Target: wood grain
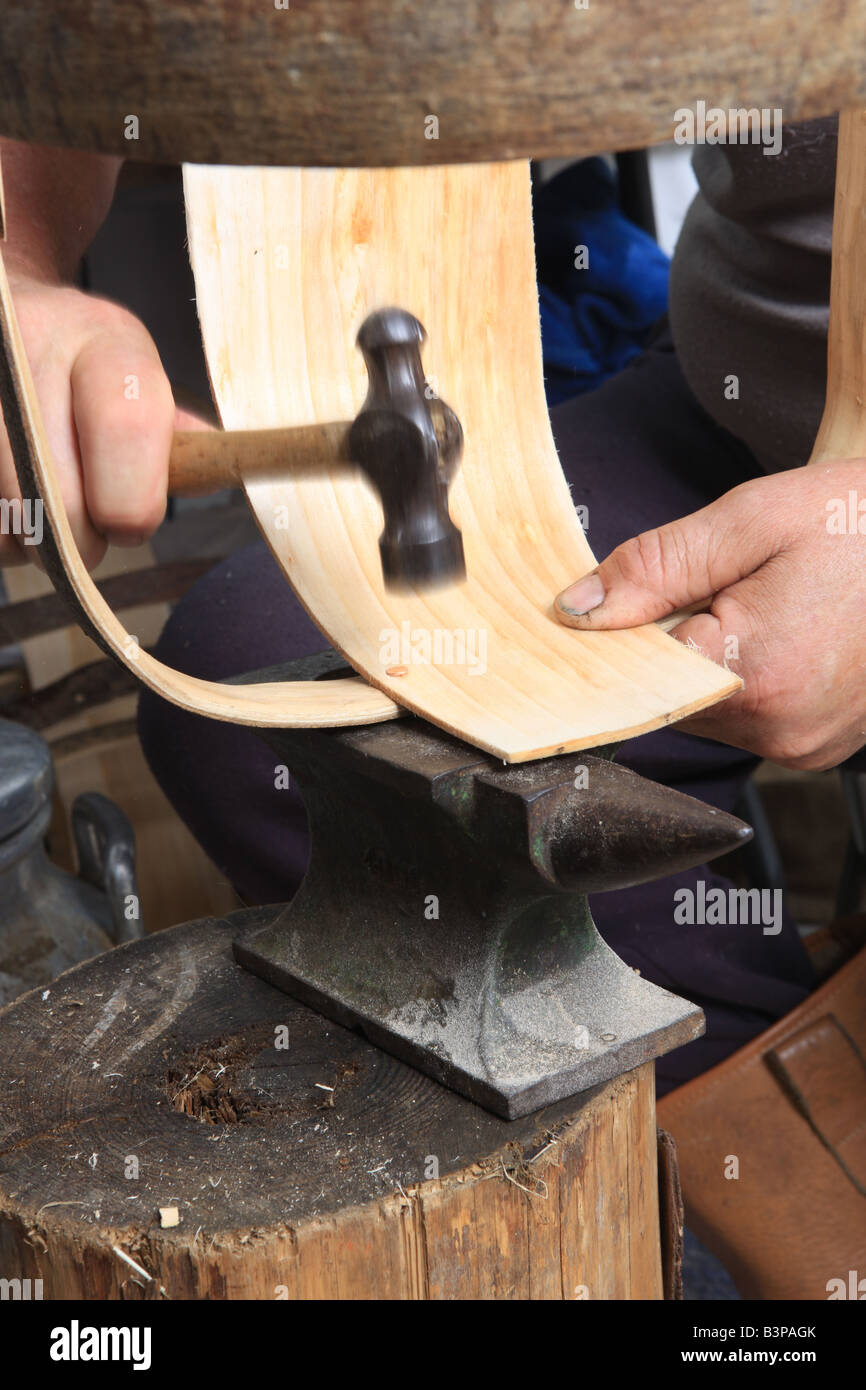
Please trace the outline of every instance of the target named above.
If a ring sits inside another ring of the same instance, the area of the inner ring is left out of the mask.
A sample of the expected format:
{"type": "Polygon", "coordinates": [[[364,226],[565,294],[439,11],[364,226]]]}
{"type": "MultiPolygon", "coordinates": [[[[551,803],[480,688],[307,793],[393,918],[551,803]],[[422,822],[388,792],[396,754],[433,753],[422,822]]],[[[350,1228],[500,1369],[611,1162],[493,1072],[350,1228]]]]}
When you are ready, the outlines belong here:
{"type": "Polygon", "coordinates": [[[840,112],[833,228],[827,386],[824,413],[810,460],[813,465],[832,460],[866,457],[866,278],[866,110],[859,108],[840,112]]]}
{"type": "Polygon", "coordinates": [[[280,10],[269,0],[138,0],[135,5],[92,0],[11,0],[0,9],[0,132],[39,142],[102,150],[139,160],[289,165],[412,165],[550,155],[573,157],[613,149],[633,149],[671,138],[677,108],[695,105],[782,107],[786,121],[822,115],[866,99],[866,5],[863,0],[729,0],[723,5],[665,0],[591,0],[583,10],[566,0],[305,0],[280,10]],[[128,115],[138,117],[137,139],[126,139],[128,115]],[[438,118],[438,139],[427,138],[429,116],[438,118]]]}
{"type": "Polygon", "coordinates": [[[47,525],[40,555],[56,588],[63,592],[85,633],[161,695],[185,709],[239,724],[276,727],[366,724],[397,717],[401,712],[394,702],[354,677],[326,682],[269,682],[241,687],[197,679],[173,670],[146,652],[110,609],[84,565],[73,538],[20,333],[5,266],[0,257],[0,400],[23,497],[43,500],[47,525]]]}
{"type": "Polygon", "coordinates": [[[354,725],[394,718],[405,706],[509,762],[591,746],[651,730],[693,712],[738,689],[740,681],[650,626],[620,633],[573,633],[554,618],[551,596],[594,564],[555,454],[543,390],[527,168],[513,165],[394,171],[187,170],[190,236],[205,343],[225,426],[273,428],[353,419],[364,393],[363,372],[353,338],[371,308],[398,301],[421,313],[437,346],[427,372],[441,373],[467,432],[466,459],[453,490],[452,506],[466,544],[470,581],[424,596],[384,594],[377,547],[379,507],[364,480],[337,470],[308,479],[249,481],[247,492],[257,519],[303,602],[335,645],[369,681],[269,682],[241,687],[187,677],[150,657],[110,610],[80,559],[66,515],[4,268],[0,267],[0,396],[23,496],[43,500],[48,525],[41,553],[47,572],[75,608],[85,632],[165,698],[189,710],[234,723],[283,727],[354,725]],[[386,655],[388,642],[413,643],[409,665],[386,655]],[[415,634],[432,644],[432,660],[415,662],[415,634]]]}
{"type": "Polygon", "coordinates": [[[245,490],[262,532],[305,607],[355,669],[396,702],[507,761],[519,761],[625,738],[674,721],[737,690],[739,680],[651,626],[625,631],[587,634],[563,628],[553,613],[553,595],[595,565],[556,455],[544,395],[527,166],[516,163],[421,170],[265,170],[188,166],[185,171],[189,240],[202,331],[215,399],[226,430],[270,429],[354,418],[366,394],[366,373],[354,337],[368,312],[394,303],[411,311],[428,329],[424,371],[461,420],[465,434],[463,462],[450,490],[451,513],[463,533],[468,579],[438,590],[395,594],[384,587],[377,542],[383,525],[378,498],[363,477],[334,467],[315,476],[248,476],[245,490]]]}
{"type": "Polygon", "coordinates": [[[529,1117],[509,1122],[499,1119],[267,985],[233,962],[230,941],[275,908],[238,920],[187,924],[108,954],[55,980],[47,1001],[34,991],[0,1017],[0,1277],[43,1278],[45,1298],[176,1298],[490,1300],[659,1299],[661,1291],[653,1063],[529,1117]],[[178,1206],[180,1226],[160,1230],[157,1212],[163,1206],[178,1206]],[[118,1248],[147,1271],[137,1281],[118,1248]],[[276,1049],[277,1028],[287,1029],[288,1048],[276,1049]]]}

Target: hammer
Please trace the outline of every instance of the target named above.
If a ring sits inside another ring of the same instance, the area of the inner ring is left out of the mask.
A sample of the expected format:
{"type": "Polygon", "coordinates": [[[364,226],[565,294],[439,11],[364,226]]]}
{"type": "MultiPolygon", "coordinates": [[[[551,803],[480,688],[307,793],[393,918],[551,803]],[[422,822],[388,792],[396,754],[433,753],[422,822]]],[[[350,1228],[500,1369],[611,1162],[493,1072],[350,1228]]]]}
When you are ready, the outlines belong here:
{"type": "Polygon", "coordinates": [[[369,383],[367,397],[355,421],[259,431],[178,432],[174,436],[169,462],[169,494],[187,496],[215,491],[253,477],[315,475],[332,468],[360,468],[377,489],[383,507],[384,527],[379,544],[384,579],[388,588],[431,587],[466,576],[462,538],[448,511],[448,488],[459,464],[463,441],[462,427],[455,413],[440,399],[427,399],[420,350],[427,334],[415,316],[397,307],[372,312],[362,324],[356,340],[365,360],[369,383]]]}

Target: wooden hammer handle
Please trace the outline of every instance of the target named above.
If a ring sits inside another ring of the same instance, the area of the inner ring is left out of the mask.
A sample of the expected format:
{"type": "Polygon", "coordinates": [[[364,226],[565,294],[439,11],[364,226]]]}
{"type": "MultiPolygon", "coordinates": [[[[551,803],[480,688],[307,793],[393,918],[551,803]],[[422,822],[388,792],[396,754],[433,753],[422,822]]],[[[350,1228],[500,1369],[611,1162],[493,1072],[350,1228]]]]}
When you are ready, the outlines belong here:
{"type": "MultiPolygon", "coordinates": [[[[350,422],[327,422],[305,426],[263,430],[237,431],[208,430],[175,432],[169,459],[169,496],[201,495],[241,485],[244,480],[267,475],[314,476],[333,468],[351,469],[357,466],[348,453],[350,422]]],[[[428,405],[443,459],[459,455],[460,428],[453,423],[454,417],[440,401],[434,399],[428,405]]]]}
{"type": "Polygon", "coordinates": [[[169,494],[175,496],[192,496],[238,486],[246,479],[269,474],[313,475],[333,466],[352,467],[348,452],[349,425],[343,421],[298,427],[267,430],[235,431],[206,430],[177,432],[174,436],[169,459],[169,494]]]}

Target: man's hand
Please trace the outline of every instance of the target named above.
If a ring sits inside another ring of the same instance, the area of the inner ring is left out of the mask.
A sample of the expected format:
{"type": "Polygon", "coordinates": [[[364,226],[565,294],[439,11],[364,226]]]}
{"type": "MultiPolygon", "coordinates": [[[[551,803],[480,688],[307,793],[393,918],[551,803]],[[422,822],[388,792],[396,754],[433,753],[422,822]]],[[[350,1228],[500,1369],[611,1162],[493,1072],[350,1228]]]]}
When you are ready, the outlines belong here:
{"type": "MultiPolygon", "coordinates": [[[[49,285],[21,274],[10,274],[15,306],[47,436],[59,474],[62,493],[77,545],[88,568],[100,561],[108,543],[137,544],[160,524],[165,508],[168,456],[175,419],[175,404],[156,349],[143,325],[124,309],[69,287],[49,285]]],[[[0,496],[10,499],[21,495],[5,430],[0,437],[0,496]]],[[[20,536],[0,535],[0,564],[33,558],[34,547],[22,545],[20,536]]]]}
{"type": "MultiPolygon", "coordinates": [[[[156,348],[144,326],[124,308],[75,289],[70,284],[81,256],[107,213],[121,162],[107,157],[39,148],[0,140],[8,229],[3,255],[47,437],[58,471],[63,498],[78,547],[88,568],[98,564],[108,543],[137,544],[154,530],[164,515],[169,451],[173,429],[202,428],[198,418],[177,409],[156,348]]],[[[0,425],[0,498],[11,500],[21,496],[6,433],[0,425]]],[[[0,534],[0,565],[34,558],[35,548],[19,536],[0,534]]]]}
{"type": "Polygon", "coordinates": [[[742,676],[744,691],[678,725],[682,729],[740,747],[792,768],[822,769],[838,765],[866,742],[866,459],[808,466],[746,482],[697,513],[623,543],[594,572],[563,592],[556,601],[557,616],[566,625],[585,630],[619,629],[658,620],[682,608],[707,601],[708,610],[684,620],[671,634],[742,676]]]}

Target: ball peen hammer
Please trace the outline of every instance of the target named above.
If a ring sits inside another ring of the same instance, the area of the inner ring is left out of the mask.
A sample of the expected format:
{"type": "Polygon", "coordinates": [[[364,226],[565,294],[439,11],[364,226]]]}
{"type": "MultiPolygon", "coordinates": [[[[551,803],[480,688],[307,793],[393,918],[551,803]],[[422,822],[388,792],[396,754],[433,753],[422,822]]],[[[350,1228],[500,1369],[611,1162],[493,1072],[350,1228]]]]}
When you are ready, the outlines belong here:
{"type": "Polygon", "coordinates": [[[420,349],[426,335],[420,321],[403,309],[389,308],[368,315],[356,336],[368,370],[368,394],[356,420],[259,431],[180,431],[174,436],[169,463],[169,495],[196,495],[234,486],[247,478],[314,475],[333,468],[360,469],[375,486],[383,506],[384,528],[379,543],[385,584],[390,588],[427,587],[462,579],[466,574],[462,538],[448,511],[448,489],[462,454],[463,432],[457,416],[442,400],[427,398],[420,349]]]}

